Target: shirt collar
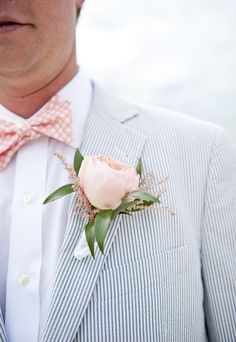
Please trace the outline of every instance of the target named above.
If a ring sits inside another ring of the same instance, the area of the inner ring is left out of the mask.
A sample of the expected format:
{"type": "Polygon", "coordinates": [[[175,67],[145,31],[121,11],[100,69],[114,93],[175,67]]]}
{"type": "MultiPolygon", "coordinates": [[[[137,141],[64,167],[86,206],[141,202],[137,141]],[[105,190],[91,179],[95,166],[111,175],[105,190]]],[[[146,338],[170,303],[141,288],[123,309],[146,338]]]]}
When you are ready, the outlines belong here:
{"type": "Polygon", "coordinates": [[[72,120],[73,140],[68,144],[75,148],[79,147],[81,145],[84,135],[85,128],[86,122],[90,109],[92,102],[93,93],[93,89],[92,82],[84,71],[79,66],[79,71],[70,82],[65,85],[58,93],[62,100],[69,100],[72,105],[72,120]]]}
{"type": "MultiPolygon", "coordinates": [[[[84,71],[80,66],[79,71],[58,93],[61,99],[70,101],[72,105],[72,124],[73,138],[69,145],[75,148],[80,146],[82,142],[86,123],[87,118],[89,113],[93,95],[93,89],[92,82],[84,71]]],[[[12,112],[0,104],[0,119],[16,122],[27,120],[12,112]]],[[[37,111],[33,116],[39,112],[37,111]]],[[[40,111],[46,104],[39,110],[40,111]]]]}

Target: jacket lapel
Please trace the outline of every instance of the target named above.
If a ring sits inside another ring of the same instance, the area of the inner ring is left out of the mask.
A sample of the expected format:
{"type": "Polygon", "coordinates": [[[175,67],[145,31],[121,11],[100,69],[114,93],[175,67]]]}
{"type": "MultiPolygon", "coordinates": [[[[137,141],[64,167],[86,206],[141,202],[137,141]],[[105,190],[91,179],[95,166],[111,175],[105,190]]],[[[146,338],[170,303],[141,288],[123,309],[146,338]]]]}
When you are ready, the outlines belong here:
{"type": "Polygon", "coordinates": [[[2,314],[1,309],[0,310],[0,342],[7,342],[7,340],[5,328],[2,314]]]}
{"type": "MultiPolygon", "coordinates": [[[[50,306],[44,333],[43,342],[60,341],[72,341],[74,338],[82,320],[97,281],[99,274],[106,259],[110,248],[114,239],[119,225],[120,217],[115,220],[109,228],[105,244],[105,249],[104,256],[96,247],[95,252],[95,260],[89,256],[81,260],[76,259],[73,254],[75,248],[87,221],[74,213],[73,206],[75,202],[75,197],[73,197],[70,205],[69,218],[62,247],[60,253],[51,300],[50,306]]],[[[95,155],[104,154],[131,165],[136,166],[144,145],[145,137],[130,129],[125,126],[125,121],[134,118],[137,114],[136,108],[120,101],[106,94],[98,84],[94,83],[94,99],[91,111],[89,117],[84,141],[80,149],[83,155],[95,155]]]]}

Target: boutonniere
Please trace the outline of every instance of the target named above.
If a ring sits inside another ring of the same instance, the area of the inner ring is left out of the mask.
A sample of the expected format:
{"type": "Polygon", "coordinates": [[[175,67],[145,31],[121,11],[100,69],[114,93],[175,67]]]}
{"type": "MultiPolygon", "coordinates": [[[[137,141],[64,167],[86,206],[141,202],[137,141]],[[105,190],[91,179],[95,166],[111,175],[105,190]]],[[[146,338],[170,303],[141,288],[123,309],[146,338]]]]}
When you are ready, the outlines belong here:
{"type": "MultiPolygon", "coordinates": [[[[62,154],[54,153],[61,161],[63,166],[68,173],[69,178],[72,182],[61,187],[48,196],[43,203],[44,204],[51,202],[73,192],[76,192],[76,198],[75,207],[78,211],[79,215],[86,217],[87,221],[84,232],[84,237],[83,246],[86,239],[90,253],[95,258],[94,253],[95,241],[101,252],[104,253],[104,242],[111,222],[116,219],[118,215],[131,215],[139,211],[147,209],[157,203],[161,203],[160,198],[162,191],[155,195],[151,194],[147,191],[153,184],[153,175],[150,173],[142,177],[142,163],[140,158],[138,162],[136,169],[129,165],[117,161],[103,155],[99,156],[87,156],[83,157],[79,150],[80,149],[76,149],[73,165],[68,164],[62,154]]],[[[167,181],[168,177],[157,183],[167,181]]],[[[170,211],[172,215],[176,214],[170,211]]]]}

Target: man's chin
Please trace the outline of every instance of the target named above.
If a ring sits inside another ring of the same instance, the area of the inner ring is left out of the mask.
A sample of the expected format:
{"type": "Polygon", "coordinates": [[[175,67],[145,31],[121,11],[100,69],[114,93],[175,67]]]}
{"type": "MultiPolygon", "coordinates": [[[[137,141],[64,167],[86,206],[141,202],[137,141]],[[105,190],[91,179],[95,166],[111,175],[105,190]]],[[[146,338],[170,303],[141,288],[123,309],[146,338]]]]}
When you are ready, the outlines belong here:
{"type": "Polygon", "coordinates": [[[15,76],[19,74],[27,73],[27,69],[28,71],[30,64],[31,66],[33,62],[32,59],[32,52],[28,57],[28,59],[25,55],[21,55],[19,50],[14,53],[10,53],[10,50],[8,53],[0,47],[0,75],[6,75],[10,76],[11,75],[15,76]]]}

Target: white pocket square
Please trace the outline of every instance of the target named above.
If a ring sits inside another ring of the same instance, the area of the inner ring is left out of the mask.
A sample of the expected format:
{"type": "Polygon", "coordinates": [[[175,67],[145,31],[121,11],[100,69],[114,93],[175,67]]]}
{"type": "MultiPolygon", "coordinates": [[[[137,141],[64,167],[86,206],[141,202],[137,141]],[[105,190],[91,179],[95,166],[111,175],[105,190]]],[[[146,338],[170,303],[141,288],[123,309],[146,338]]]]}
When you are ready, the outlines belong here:
{"type": "Polygon", "coordinates": [[[81,260],[89,255],[90,255],[90,251],[88,246],[85,234],[85,232],[84,230],[79,241],[74,251],[74,255],[77,259],[81,260]]]}

